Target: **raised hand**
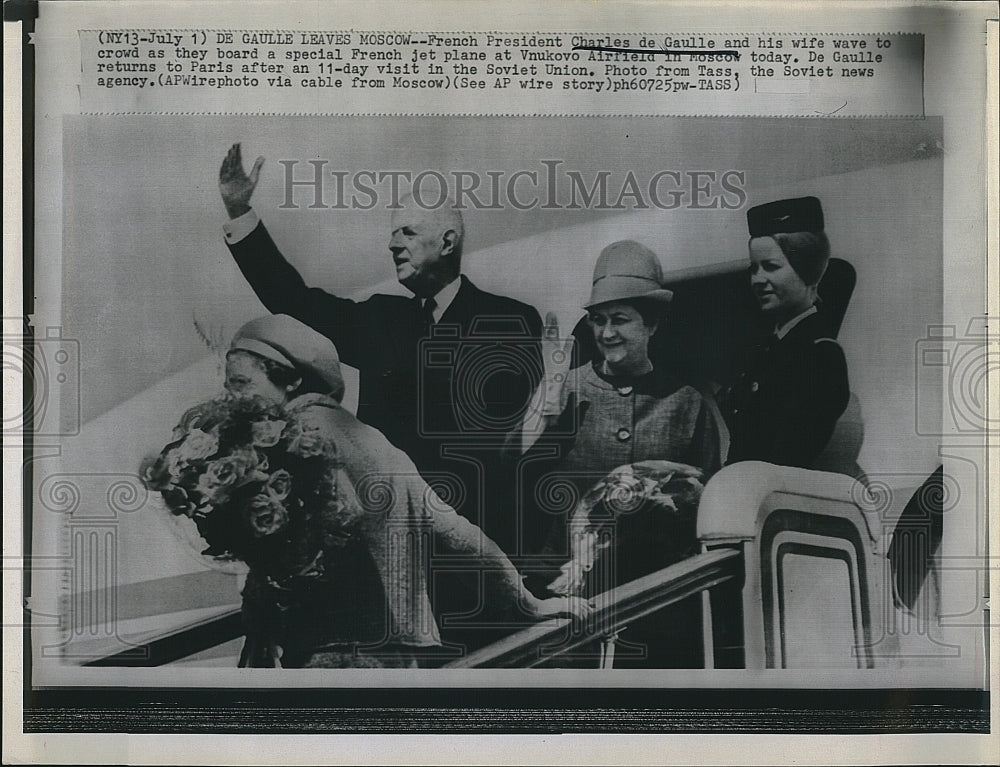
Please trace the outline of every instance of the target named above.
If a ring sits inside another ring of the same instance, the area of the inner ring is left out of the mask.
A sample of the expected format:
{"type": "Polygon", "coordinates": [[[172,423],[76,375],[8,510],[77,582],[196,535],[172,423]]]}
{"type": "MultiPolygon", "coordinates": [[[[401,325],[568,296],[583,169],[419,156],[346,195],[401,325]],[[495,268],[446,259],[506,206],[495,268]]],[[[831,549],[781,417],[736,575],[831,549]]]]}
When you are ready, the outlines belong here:
{"type": "Polygon", "coordinates": [[[219,181],[219,186],[221,197],[230,218],[234,219],[250,211],[250,199],[258,182],[260,170],[264,162],[262,155],[257,157],[249,174],[244,171],[241,150],[241,145],[238,141],[229,150],[220,168],[219,181]]]}
{"type": "Polygon", "coordinates": [[[564,341],[560,338],[557,316],[552,312],[548,312],[545,318],[541,346],[544,368],[544,379],[542,384],[545,388],[543,402],[543,413],[547,415],[558,415],[561,411],[561,394],[567,378],[571,363],[574,340],[572,337],[564,341]]]}

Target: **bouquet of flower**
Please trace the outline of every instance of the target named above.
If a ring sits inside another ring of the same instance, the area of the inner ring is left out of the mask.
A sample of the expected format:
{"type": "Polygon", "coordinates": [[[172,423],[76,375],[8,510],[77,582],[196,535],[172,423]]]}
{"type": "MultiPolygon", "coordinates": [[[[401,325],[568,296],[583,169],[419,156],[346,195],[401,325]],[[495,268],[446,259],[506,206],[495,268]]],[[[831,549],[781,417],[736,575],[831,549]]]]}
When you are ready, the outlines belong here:
{"type": "Polygon", "coordinates": [[[349,536],[350,523],[355,512],[340,501],[337,485],[338,457],[334,440],[314,426],[305,425],[292,413],[259,397],[247,398],[226,395],[190,408],[173,431],[173,440],[157,455],[144,461],[142,479],[149,488],[160,492],[171,514],[191,518],[208,546],[202,553],[223,561],[238,559],[273,576],[299,574],[323,549],[349,536]]]}
{"type": "Polygon", "coordinates": [[[561,573],[548,587],[552,593],[563,595],[594,594],[662,568],[697,552],[695,523],[697,508],[703,489],[701,470],[687,465],[668,461],[650,460],[617,467],[585,493],[572,512],[569,524],[572,559],[561,567],[561,573]]]}

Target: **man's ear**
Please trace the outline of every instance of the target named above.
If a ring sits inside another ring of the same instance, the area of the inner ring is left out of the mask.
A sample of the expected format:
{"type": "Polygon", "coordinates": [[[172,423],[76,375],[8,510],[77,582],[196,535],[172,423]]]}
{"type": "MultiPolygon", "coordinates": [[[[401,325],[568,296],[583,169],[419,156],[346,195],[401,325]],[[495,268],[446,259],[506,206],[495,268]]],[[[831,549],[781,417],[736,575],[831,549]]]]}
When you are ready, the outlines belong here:
{"type": "Polygon", "coordinates": [[[442,246],[442,255],[448,256],[454,254],[457,243],[458,236],[455,230],[449,229],[444,232],[442,236],[443,245],[442,246]]]}

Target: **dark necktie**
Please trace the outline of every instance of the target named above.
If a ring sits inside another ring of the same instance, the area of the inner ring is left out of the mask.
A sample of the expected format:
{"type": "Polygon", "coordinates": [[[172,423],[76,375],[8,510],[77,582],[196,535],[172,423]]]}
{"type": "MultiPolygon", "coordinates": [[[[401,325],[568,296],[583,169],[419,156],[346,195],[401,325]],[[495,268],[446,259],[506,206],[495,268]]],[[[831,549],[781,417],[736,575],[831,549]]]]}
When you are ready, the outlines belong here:
{"type": "Polygon", "coordinates": [[[420,311],[422,327],[429,330],[435,323],[434,315],[433,313],[437,305],[437,304],[434,298],[428,298],[423,302],[420,311]]]}

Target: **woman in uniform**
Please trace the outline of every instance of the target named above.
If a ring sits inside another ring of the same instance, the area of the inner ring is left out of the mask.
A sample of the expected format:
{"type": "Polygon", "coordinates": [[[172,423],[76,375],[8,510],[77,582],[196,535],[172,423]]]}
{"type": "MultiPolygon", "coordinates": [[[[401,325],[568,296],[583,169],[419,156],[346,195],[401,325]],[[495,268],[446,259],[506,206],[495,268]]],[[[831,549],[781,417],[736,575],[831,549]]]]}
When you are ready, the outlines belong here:
{"type": "Polygon", "coordinates": [[[830,253],[821,203],[815,196],[776,201],[748,209],[750,286],[770,333],[752,352],[748,363],[730,391],[728,416],[731,438],[727,464],[751,460],[809,468],[824,449],[848,403],[850,393],[845,356],[834,336],[818,298],[817,287],[827,267],[830,253]]]}

